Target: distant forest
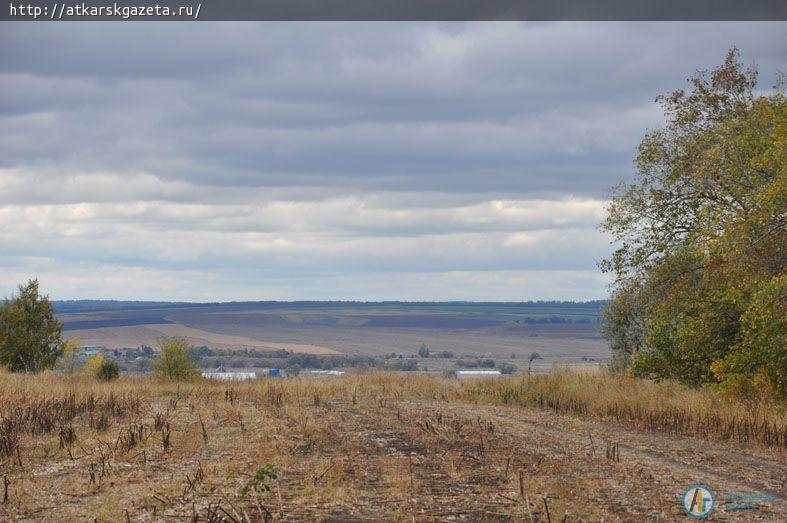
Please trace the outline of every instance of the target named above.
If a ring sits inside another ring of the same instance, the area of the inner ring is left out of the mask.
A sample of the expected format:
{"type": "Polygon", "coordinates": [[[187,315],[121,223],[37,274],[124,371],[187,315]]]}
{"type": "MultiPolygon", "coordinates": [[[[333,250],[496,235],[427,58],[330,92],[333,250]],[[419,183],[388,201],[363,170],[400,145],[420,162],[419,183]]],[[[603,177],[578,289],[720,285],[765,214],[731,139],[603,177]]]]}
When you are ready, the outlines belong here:
{"type": "Polygon", "coordinates": [[[547,307],[553,309],[583,309],[598,312],[607,304],[607,300],[577,301],[546,301],[542,300],[521,302],[471,302],[463,301],[441,302],[422,302],[388,301],[375,302],[365,301],[273,301],[219,302],[194,303],[190,302],[136,301],[105,300],[63,300],[51,302],[57,314],[108,311],[187,308],[220,308],[224,310],[296,309],[297,310],[353,307],[379,309],[442,309],[449,308],[453,310],[488,308],[505,309],[534,309],[547,307]]]}

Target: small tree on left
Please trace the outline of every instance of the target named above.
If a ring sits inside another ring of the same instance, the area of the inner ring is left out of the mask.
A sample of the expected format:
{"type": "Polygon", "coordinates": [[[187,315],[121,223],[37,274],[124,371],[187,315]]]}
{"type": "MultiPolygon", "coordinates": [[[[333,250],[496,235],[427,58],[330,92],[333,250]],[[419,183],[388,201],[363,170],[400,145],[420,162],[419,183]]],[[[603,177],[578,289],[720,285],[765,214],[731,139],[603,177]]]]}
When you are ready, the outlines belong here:
{"type": "Polygon", "coordinates": [[[57,320],[48,296],[40,296],[38,281],[34,279],[18,287],[18,293],[5,298],[0,308],[0,366],[4,366],[13,372],[36,372],[53,368],[58,359],[64,353],[65,343],[61,335],[63,324],[57,320]]]}

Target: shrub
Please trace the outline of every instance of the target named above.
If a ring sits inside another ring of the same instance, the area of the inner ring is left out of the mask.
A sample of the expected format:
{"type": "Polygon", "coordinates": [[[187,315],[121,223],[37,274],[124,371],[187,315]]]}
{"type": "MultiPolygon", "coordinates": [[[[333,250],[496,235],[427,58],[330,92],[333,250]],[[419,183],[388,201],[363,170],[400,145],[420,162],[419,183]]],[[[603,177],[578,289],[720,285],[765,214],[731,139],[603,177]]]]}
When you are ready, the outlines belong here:
{"type": "Polygon", "coordinates": [[[501,363],[498,367],[502,374],[513,374],[518,370],[518,366],[508,363],[501,363]]]}
{"type": "Polygon", "coordinates": [[[406,360],[395,360],[386,362],[385,368],[390,370],[407,371],[418,371],[418,366],[416,361],[411,359],[406,360]]]}
{"type": "Polygon", "coordinates": [[[159,342],[161,353],[154,361],[153,368],[157,376],[164,379],[179,381],[191,381],[197,379],[199,375],[197,364],[191,353],[191,348],[184,338],[160,338],[159,342]]]}
{"type": "Polygon", "coordinates": [[[98,380],[105,381],[111,381],[119,377],[119,369],[117,364],[115,360],[109,359],[104,359],[100,364],[95,375],[98,380]]]}

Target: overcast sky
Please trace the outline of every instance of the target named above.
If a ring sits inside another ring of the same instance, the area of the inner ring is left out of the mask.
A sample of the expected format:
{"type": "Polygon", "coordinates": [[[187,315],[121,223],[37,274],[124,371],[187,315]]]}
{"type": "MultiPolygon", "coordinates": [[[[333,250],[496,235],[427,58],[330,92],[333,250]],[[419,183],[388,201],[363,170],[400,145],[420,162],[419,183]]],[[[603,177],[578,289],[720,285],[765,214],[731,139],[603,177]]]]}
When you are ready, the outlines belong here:
{"type": "Polygon", "coordinates": [[[634,151],[645,130],[662,124],[654,96],[683,86],[694,69],[715,67],[734,43],[746,63],[757,62],[763,88],[774,85],[777,70],[787,70],[787,23],[476,23],[444,24],[388,23],[4,23],[0,28],[0,290],[5,296],[19,283],[35,276],[54,299],[98,298],[209,301],[273,299],[466,300],[596,299],[606,296],[606,279],[595,266],[612,248],[598,229],[610,185],[631,176],[634,151]]]}

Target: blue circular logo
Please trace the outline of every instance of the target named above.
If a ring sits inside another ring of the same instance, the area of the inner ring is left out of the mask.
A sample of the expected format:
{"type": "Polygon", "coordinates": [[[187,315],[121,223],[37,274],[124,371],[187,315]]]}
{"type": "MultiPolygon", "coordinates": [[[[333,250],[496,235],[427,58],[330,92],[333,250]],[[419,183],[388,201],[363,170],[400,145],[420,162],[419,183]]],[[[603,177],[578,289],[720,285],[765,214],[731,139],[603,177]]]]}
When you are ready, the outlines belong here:
{"type": "Polygon", "coordinates": [[[708,487],[704,485],[693,485],[686,490],[682,497],[682,505],[685,512],[688,516],[699,519],[705,518],[709,516],[715,507],[715,496],[712,490],[708,487]]]}

